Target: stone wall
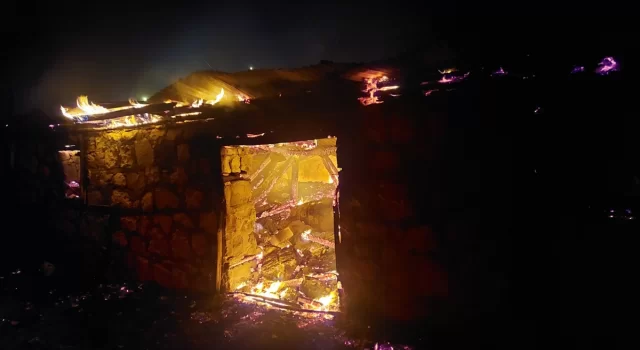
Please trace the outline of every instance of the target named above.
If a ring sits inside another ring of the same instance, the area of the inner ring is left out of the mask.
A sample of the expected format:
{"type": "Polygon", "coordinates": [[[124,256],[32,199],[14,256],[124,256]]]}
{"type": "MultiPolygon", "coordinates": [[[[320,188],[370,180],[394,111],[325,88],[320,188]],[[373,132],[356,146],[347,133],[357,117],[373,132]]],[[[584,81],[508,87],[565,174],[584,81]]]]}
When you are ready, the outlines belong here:
{"type": "Polygon", "coordinates": [[[86,158],[88,182],[88,207],[103,206],[110,207],[117,223],[112,236],[112,243],[121,254],[114,254],[125,260],[140,281],[153,280],[163,286],[170,288],[210,291],[215,290],[216,270],[216,251],[219,213],[223,199],[219,155],[220,146],[213,135],[200,127],[188,125],[181,125],[174,128],[152,127],[146,129],[105,131],[86,135],[86,158]]]}
{"type": "Polygon", "coordinates": [[[429,182],[427,170],[438,141],[433,130],[425,132],[427,125],[416,125],[418,118],[403,117],[399,111],[389,110],[376,106],[365,109],[361,116],[355,116],[349,125],[345,123],[344,136],[338,135],[338,158],[344,170],[340,173],[339,228],[341,240],[338,251],[338,269],[344,290],[343,303],[347,311],[360,315],[365,314],[383,315],[387,319],[406,320],[426,317],[448,294],[448,281],[443,264],[438,260],[439,242],[430,223],[426,206],[435,191],[429,182]],[[355,139],[349,135],[361,135],[355,139]]]}

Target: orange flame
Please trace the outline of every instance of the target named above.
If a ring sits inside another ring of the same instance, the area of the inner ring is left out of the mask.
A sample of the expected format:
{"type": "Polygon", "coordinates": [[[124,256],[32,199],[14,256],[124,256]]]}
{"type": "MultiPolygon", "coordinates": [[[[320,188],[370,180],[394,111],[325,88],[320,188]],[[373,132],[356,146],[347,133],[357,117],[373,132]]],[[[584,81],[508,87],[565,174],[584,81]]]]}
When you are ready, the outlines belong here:
{"type": "Polygon", "coordinates": [[[224,94],[224,90],[222,87],[221,90],[219,94],[218,94],[214,100],[209,100],[205,102],[206,104],[210,105],[214,105],[216,104],[223,98],[224,94]]]}
{"type": "Polygon", "coordinates": [[[109,109],[93,103],[89,101],[87,96],[82,95],[77,98],[76,103],[77,103],[77,107],[83,111],[85,115],[90,115],[108,113],[109,109]]]}
{"type": "Polygon", "coordinates": [[[378,91],[382,91],[393,90],[399,88],[399,86],[392,86],[378,87],[378,83],[385,82],[390,79],[387,76],[368,78],[365,79],[365,87],[364,91],[370,96],[357,98],[365,106],[373,104],[378,104],[383,103],[383,101],[379,101],[378,97],[374,94],[378,91]]]}
{"type": "Polygon", "coordinates": [[[203,99],[199,99],[195,101],[191,104],[192,109],[193,108],[199,108],[203,103],[203,99]]]}

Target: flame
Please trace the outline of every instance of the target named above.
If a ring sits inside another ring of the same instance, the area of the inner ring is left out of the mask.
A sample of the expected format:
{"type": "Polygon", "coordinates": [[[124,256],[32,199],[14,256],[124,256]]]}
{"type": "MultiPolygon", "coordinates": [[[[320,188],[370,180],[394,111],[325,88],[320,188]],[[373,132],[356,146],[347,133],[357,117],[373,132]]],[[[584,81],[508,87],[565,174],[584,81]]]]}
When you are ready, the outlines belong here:
{"type": "Polygon", "coordinates": [[[306,241],[307,240],[309,240],[309,236],[311,232],[311,229],[308,229],[304,231],[301,234],[301,238],[306,241]]]}
{"type": "Polygon", "coordinates": [[[252,294],[254,294],[266,297],[272,298],[279,299],[279,295],[275,293],[277,293],[282,283],[282,282],[277,281],[279,282],[273,282],[268,288],[264,289],[264,283],[262,282],[258,283],[252,290],[252,294]]]}
{"type": "MultiPolygon", "coordinates": [[[[205,102],[206,104],[210,105],[214,105],[216,104],[223,98],[224,94],[224,90],[222,87],[221,90],[219,94],[217,95],[216,96],[215,100],[209,100],[205,102]]],[[[197,107],[199,107],[198,105],[197,107]]]]}
{"type": "Polygon", "coordinates": [[[457,69],[455,68],[450,68],[446,69],[442,70],[443,71],[438,70],[442,75],[446,74],[450,74],[457,71],[457,69]]]}
{"type": "MultiPolygon", "coordinates": [[[[203,99],[199,99],[195,101],[191,104],[192,109],[193,108],[199,108],[203,103],[203,99]]],[[[177,108],[177,105],[176,106],[177,108]]]]}
{"type": "Polygon", "coordinates": [[[467,78],[470,73],[468,72],[461,76],[452,76],[447,74],[443,75],[441,79],[437,82],[442,83],[447,83],[458,82],[463,80],[467,78]]]}
{"type": "Polygon", "coordinates": [[[80,109],[87,115],[99,114],[108,113],[109,109],[93,103],[89,101],[87,96],[82,95],[77,98],[76,102],[79,109],[80,109]]]}
{"type": "Polygon", "coordinates": [[[365,88],[366,89],[362,90],[370,95],[366,97],[357,98],[365,106],[373,104],[379,104],[384,102],[378,100],[378,97],[374,95],[378,91],[384,91],[393,90],[399,88],[399,86],[390,86],[378,87],[378,84],[390,80],[386,75],[381,77],[367,78],[365,80],[365,88]]]}
{"type": "Polygon", "coordinates": [[[334,291],[333,291],[328,295],[317,299],[315,300],[323,305],[323,309],[326,310],[331,303],[335,300],[336,296],[336,292],[334,291]]]}
{"type": "Polygon", "coordinates": [[[235,289],[235,290],[239,290],[243,288],[247,285],[246,282],[243,282],[239,284],[235,289]]]}
{"type": "Polygon", "coordinates": [[[140,108],[148,106],[148,104],[142,104],[140,103],[136,100],[132,98],[131,97],[128,101],[131,106],[135,108],[140,108]]]}
{"type": "Polygon", "coordinates": [[[299,206],[300,205],[304,204],[303,200],[301,199],[295,204],[299,206]]]}
{"type": "Polygon", "coordinates": [[[329,184],[333,184],[334,182],[334,181],[331,175],[329,175],[328,182],[329,184]]]}
{"type": "Polygon", "coordinates": [[[63,115],[64,116],[68,118],[73,119],[74,117],[74,116],[68,113],[68,109],[62,106],[60,106],[61,111],[63,115]]]}
{"type": "Polygon", "coordinates": [[[618,71],[619,69],[619,65],[613,57],[606,57],[598,64],[598,68],[596,69],[596,73],[600,75],[606,75],[610,72],[618,71]]]}

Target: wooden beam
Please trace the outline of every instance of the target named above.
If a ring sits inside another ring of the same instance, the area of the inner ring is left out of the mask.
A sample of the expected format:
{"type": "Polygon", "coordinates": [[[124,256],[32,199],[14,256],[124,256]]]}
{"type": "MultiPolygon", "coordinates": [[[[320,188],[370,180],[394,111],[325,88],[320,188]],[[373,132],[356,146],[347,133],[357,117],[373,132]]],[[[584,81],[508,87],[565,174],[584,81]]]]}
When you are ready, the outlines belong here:
{"type": "Polygon", "coordinates": [[[298,179],[299,175],[299,160],[298,156],[293,156],[294,160],[292,166],[291,188],[291,199],[294,204],[297,203],[298,199],[298,187],[299,183],[298,179]]]}

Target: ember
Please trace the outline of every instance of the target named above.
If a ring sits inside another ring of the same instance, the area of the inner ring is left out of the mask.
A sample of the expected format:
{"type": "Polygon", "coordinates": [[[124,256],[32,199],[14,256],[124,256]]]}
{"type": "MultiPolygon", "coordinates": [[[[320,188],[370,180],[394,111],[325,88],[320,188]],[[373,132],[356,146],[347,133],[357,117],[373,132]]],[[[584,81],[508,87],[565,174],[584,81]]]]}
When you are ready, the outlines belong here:
{"type": "Polygon", "coordinates": [[[615,61],[613,57],[606,57],[598,64],[598,68],[596,69],[596,73],[602,75],[606,75],[610,73],[610,72],[614,72],[619,70],[619,64],[615,61]]]}
{"type": "Polygon", "coordinates": [[[222,149],[223,174],[227,179],[225,183],[225,196],[227,200],[226,251],[224,255],[229,268],[227,272],[227,290],[245,294],[242,300],[265,302],[282,307],[320,311],[336,311],[338,307],[338,285],[335,261],[335,244],[333,228],[333,201],[337,186],[339,169],[335,155],[336,137],[316,140],[270,145],[242,146],[229,146],[222,149]]]}
{"type": "Polygon", "coordinates": [[[375,95],[377,91],[385,91],[394,90],[400,87],[396,85],[390,86],[384,86],[380,87],[379,84],[386,82],[390,79],[386,76],[381,76],[383,77],[369,78],[365,79],[365,88],[363,91],[369,95],[366,97],[361,97],[357,99],[365,106],[373,104],[379,104],[384,102],[378,99],[378,96],[375,95]]]}
{"type": "Polygon", "coordinates": [[[458,75],[444,74],[440,80],[437,82],[442,83],[454,83],[459,82],[467,78],[470,73],[468,72],[463,75],[458,75]]]}

